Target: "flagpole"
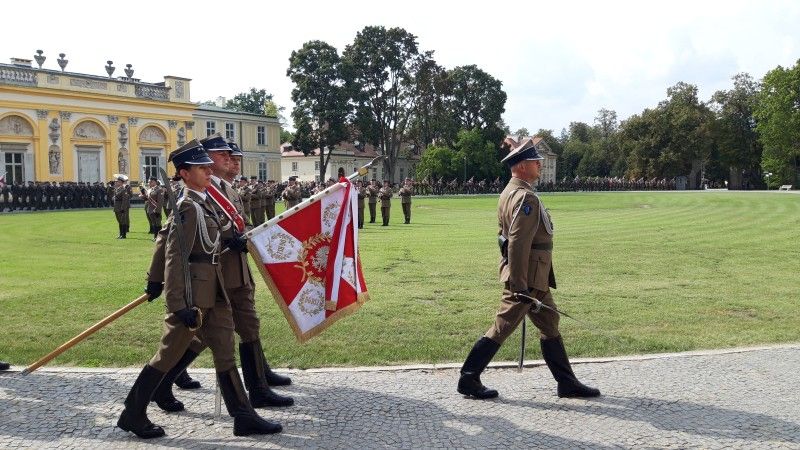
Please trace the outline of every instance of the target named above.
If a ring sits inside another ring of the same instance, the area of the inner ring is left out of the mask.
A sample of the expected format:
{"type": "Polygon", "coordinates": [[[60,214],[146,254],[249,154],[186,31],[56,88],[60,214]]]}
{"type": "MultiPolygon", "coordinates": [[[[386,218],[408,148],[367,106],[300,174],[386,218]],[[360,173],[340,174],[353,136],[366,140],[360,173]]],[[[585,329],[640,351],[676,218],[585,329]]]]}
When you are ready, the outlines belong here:
{"type": "MultiPolygon", "coordinates": [[[[277,216],[245,233],[244,236],[249,238],[255,233],[295,214],[310,204],[328,195],[342,187],[341,183],[337,183],[303,201],[297,205],[277,216]]],[[[369,167],[373,165],[377,161],[386,157],[381,155],[375,158],[352,174],[346,178],[352,180],[359,176],[363,176],[367,175],[369,167]]]]}

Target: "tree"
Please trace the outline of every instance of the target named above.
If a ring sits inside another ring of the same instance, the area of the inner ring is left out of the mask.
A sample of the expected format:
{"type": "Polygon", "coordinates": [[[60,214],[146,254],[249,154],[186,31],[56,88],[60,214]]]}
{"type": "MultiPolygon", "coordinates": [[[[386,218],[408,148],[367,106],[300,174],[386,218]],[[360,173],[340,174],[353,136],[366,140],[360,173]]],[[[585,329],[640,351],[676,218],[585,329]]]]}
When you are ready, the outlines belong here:
{"type": "Polygon", "coordinates": [[[474,65],[458,66],[447,73],[450,87],[450,98],[446,101],[449,112],[456,121],[457,129],[462,130],[471,130],[476,128],[482,130],[492,127],[496,127],[501,121],[507,96],[502,89],[502,83],[491,75],[474,65]]]}
{"type": "Polygon", "coordinates": [[[225,108],[236,111],[245,112],[271,117],[277,117],[278,111],[273,110],[276,106],[272,100],[273,96],[269,94],[263,89],[258,90],[252,87],[249,92],[240,93],[226,102],[225,108]],[[268,112],[268,105],[271,105],[269,112],[275,114],[271,116],[268,112]]]}
{"type": "Polygon", "coordinates": [[[293,142],[295,141],[295,134],[285,129],[281,129],[280,136],[280,140],[281,144],[288,142],[292,143],[293,142]]]}
{"type": "Polygon", "coordinates": [[[430,54],[420,55],[415,36],[401,28],[386,28],[382,26],[367,26],[357,34],[354,42],[346,47],[343,55],[345,74],[356,114],[356,121],[363,135],[377,138],[375,142],[385,157],[384,164],[388,177],[393,180],[397,159],[402,142],[406,137],[407,126],[415,108],[416,97],[414,87],[415,75],[430,54]]]}
{"type": "Polygon", "coordinates": [[[440,146],[430,146],[422,155],[420,161],[417,165],[417,175],[424,179],[434,179],[442,177],[449,178],[455,178],[458,171],[459,165],[463,160],[456,151],[448,147],[440,146]]]}
{"type": "Polygon", "coordinates": [[[502,168],[496,153],[496,144],[486,140],[482,133],[477,127],[471,130],[463,130],[458,133],[458,139],[455,148],[457,149],[458,157],[463,162],[465,180],[472,176],[476,176],[480,179],[492,179],[498,176],[502,173],[502,168]]]}
{"type": "Polygon", "coordinates": [[[762,88],[754,111],[757,122],[756,128],[763,146],[762,166],[764,170],[773,173],[770,183],[800,185],[800,58],[793,67],[785,68],[779,66],[767,73],[762,81],[762,88]]]}
{"type": "Polygon", "coordinates": [[[750,185],[761,185],[761,160],[763,148],[758,136],[754,114],[759,88],[758,84],[748,73],[740,73],[733,77],[734,85],[733,89],[725,91],[718,91],[712,95],[711,106],[715,113],[716,119],[714,132],[718,147],[719,164],[727,170],[729,174],[719,174],[729,181],[728,187],[732,189],[746,188],[750,185]]]}
{"type": "Polygon", "coordinates": [[[419,68],[414,76],[413,94],[416,98],[412,115],[409,123],[408,138],[418,149],[425,149],[432,143],[442,141],[443,137],[449,135],[453,122],[445,109],[443,98],[447,95],[446,71],[433,60],[432,56],[428,55],[422,59],[419,68]]]}
{"type": "Polygon", "coordinates": [[[523,128],[519,128],[515,133],[514,131],[513,136],[520,136],[525,137],[530,136],[530,133],[528,129],[524,127],[521,127],[523,128]]]}
{"type": "Polygon", "coordinates": [[[316,40],[307,42],[298,51],[293,51],[289,59],[287,74],[296,86],[292,91],[292,99],[295,103],[292,115],[296,126],[295,145],[307,153],[316,147],[320,149],[320,180],[326,180],[326,170],[332,151],[325,152],[326,147],[330,150],[347,136],[345,125],[347,113],[347,95],[341,70],[341,61],[336,49],[325,42],[316,40]]]}

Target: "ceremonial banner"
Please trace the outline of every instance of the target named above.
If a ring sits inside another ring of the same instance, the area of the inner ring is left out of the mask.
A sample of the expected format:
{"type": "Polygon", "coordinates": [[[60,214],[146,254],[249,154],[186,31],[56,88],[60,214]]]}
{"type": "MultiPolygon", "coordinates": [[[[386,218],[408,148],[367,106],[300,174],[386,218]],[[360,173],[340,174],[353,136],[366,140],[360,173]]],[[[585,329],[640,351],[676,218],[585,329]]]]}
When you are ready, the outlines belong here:
{"type": "Polygon", "coordinates": [[[248,247],[275,299],[285,315],[299,341],[304,342],[320,333],[338,319],[357,310],[368,297],[358,251],[358,229],[354,222],[357,216],[357,195],[354,187],[348,179],[342,178],[340,182],[248,233],[248,247]]]}

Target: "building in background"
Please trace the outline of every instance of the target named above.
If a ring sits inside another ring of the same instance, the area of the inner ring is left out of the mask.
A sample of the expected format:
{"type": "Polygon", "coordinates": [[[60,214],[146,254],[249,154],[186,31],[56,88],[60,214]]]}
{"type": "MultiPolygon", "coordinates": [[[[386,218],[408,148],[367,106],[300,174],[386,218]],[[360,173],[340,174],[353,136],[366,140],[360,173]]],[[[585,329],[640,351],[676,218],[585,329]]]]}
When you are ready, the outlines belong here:
{"type": "Polygon", "coordinates": [[[166,168],[167,153],[194,137],[194,121],[192,114],[197,106],[190,101],[191,79],[166,75],[163,82],[147,83],[135,78],[133,66],[127,63],[124,76],[113,77],[117,69],[110,60],[105,64],[106,76],[66,72],[68,61],[63,53],[57,58],[37,50],[35,57],[38,67],[34,67],[30,59],[12,58],[10,64],[0,64],[0,172],[6,172],[8,182],[35,181],[60,181],[87,182],[108,181],[115,172],[128,175],[132,181],[139,181],[157,173],[157,167],[166,168]],[[51,65],[58,65],[60,70],[44,68],[45,59],[51,65]]]}
{"type": "Polygon", "coordinates": [[[262,180],[282,180],[280,139],[281,127],[278,119],[257,114],[229,110],[222,107],[225,103],[225,98],[219,97],[216,105],[200,104],[193,113],[197,137],[204,137],[217,132],[221,133],[224,137],[232,139],[239,145],[244,154],[242,166],[242,174],[248,177],[255,176],[262,180]]]}

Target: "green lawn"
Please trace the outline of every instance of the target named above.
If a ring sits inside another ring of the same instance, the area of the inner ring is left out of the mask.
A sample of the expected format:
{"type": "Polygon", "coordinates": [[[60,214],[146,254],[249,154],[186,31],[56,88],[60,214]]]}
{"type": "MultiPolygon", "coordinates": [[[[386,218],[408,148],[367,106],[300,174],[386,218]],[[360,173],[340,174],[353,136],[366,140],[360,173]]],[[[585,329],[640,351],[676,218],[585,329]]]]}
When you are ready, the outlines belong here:
{"type": "MultiPolygon", "coordinates": [[[[564,318],[561,326],[571,356],[600,356],[800,341],[800,195],[769,193],[562,193],[541,195],[553,216],[556,228],[555,270],[560,288],[553,294],[561,309],[602,328],[602,334],[564,318]]],[[[497,280],[496,197],[414,199],[412,225],[403,225],[400,204],[396,201],[390,228],[368,223],[361,235],[361,254],[371,299],[362,309],[304,345],[298,344],[260,277],[257,282],[257,301],[262,321],[262,336],[269,362],[280,367],[309,367],[462,361],[472,344],[490,325],[499,300],[500,285],[497,280]]],[[[130,238],[117,241],[117,227],[111,210],[0,215],[0,359],[25,366],[141,294],[152,249],[143,210],[133,209],[130,238]]],[[[158,346],[164,309],[161,299],[141,306],[53,361],[50,365],[111,366],[142,366],[158,346]]],[[[518,351],[519,332],[505,344],[496,360],[514,359],[518,351]]],[[[526,356],[536,358],[540,352],[533,339],[526,356]]],[[[210,367],[210,355],[203,354],[198,364],[210,367]]]]}

